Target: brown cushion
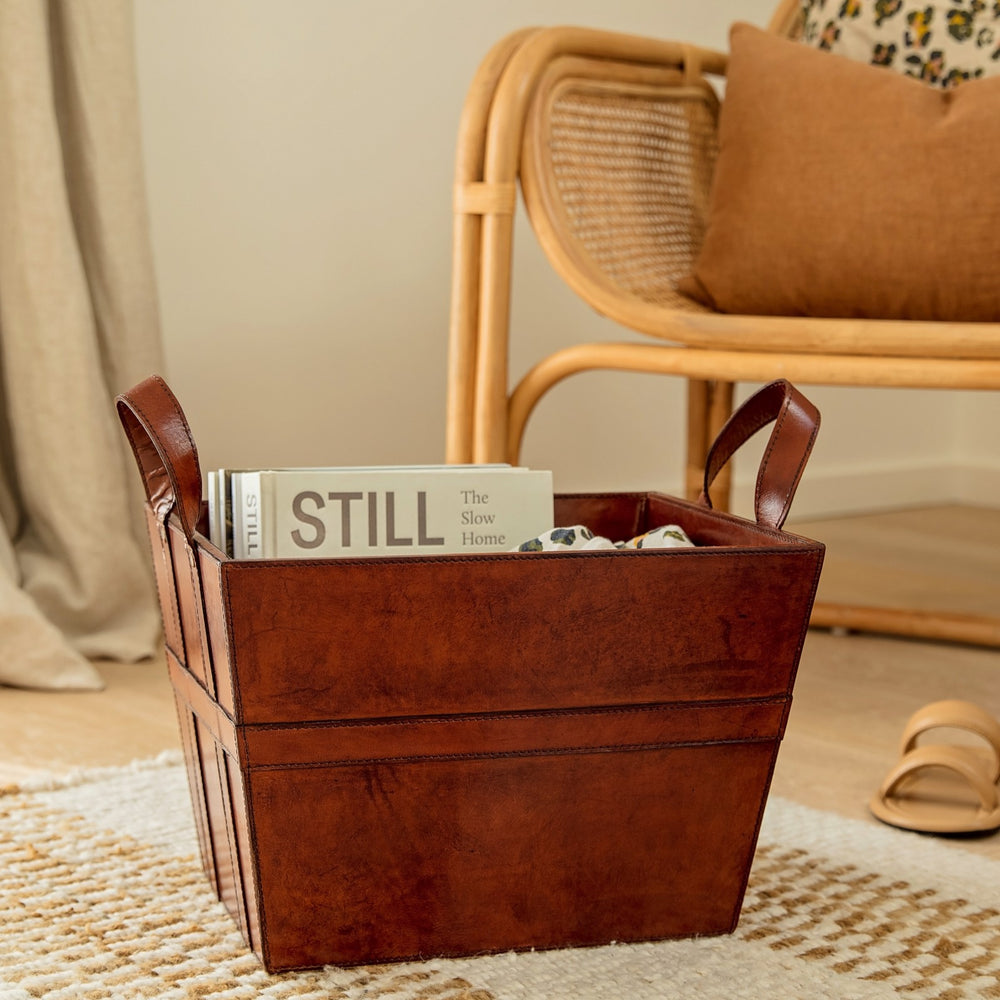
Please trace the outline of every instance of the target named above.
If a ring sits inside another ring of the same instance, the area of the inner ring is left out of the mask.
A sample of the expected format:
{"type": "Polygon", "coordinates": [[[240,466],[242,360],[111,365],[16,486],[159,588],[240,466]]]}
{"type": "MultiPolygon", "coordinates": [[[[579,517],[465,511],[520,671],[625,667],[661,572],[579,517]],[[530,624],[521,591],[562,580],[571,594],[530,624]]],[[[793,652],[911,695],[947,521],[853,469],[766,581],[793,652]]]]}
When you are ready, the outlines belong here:
{"type": "Polygon", "coordinates": [[[681,281],[681,290],[719,311],[749,314],[994,321],[1000,316],[1000,77],[966,82],[945,92],[903,76],[804,46],[741,23],[733,27],[727,88],[720,123],[720,151],[711,193],[706,238],[692,277],[681,281]]]}

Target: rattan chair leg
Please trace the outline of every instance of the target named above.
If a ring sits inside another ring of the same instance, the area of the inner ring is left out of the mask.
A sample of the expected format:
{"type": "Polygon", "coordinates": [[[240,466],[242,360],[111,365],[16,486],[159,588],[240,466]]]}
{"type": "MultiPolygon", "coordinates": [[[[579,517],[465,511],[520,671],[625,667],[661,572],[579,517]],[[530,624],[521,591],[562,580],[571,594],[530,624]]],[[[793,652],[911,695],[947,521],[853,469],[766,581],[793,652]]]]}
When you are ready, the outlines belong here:
{"type": "Polygon", "coordinates": [[[703,487],[705,464],[711,440],[708,435],[709,417],[710,381],[701,379],[688,379],[687,384],[687,440],[684,494],[688,500],[697,500],[703,487]]]}
{"type": "Polygon", "coordinates": [[[453,236],[453,255],[447,387],[446,460],[450,463],[467,463],[473,461],[473,434],[475,378],[478,335],[482,216],[496,204],[483,196],[482,184],[487,126],[496,85],[512,54],[538,29],[526,29],[511,34],[500,40],[485,57],[471,83],[463,109],[456,152],[453,236]]]}
{"type": "MultiPolygon", "coordinates": [[[[734,383],[715,380],[689,379],[687,384],[688,402],[688,430],[685,475],[685,495],[692,500],[697,499],[703,488],[704,470],[708,448],[732,412],[734,391],[734,383]]],[[[712,490],[713,505],[719,510],[729,510],[731,497],[731,470],[727,465],[717,477],[712,490]]]]}
{"type": "MultiPolygon", "coordinates": [[[[733,411],[734,385],[732,381],[711,380],[709,384],[710,390],[707,417],[707,441],[714,441],[733,411]]],[[[712,501],[715,509],[725,511],[730,510],[732,488],[732,467],[728,463],[719,473],[712,488],[712,501]]]]}
{"type": "Polygon", "coordinates": [[[1000,618],[951,612],[869,606],[832,602],[816,601],[810,620],[812,627],[823,627],[941,641],[957,642],[988,647],[1000,648],[1000,618]]]}

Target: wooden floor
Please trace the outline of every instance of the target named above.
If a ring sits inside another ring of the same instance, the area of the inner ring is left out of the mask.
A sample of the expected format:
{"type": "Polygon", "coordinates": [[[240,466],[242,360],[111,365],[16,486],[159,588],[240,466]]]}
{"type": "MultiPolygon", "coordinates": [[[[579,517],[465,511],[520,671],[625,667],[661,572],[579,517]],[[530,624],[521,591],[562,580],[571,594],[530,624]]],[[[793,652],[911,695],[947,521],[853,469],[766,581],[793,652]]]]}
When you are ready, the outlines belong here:
{"type": "Polygon", "coordinates": [[[819,597],[831,601],[964,613],[970,615],[1000,616],[1000,509],[958,506],[903,510],[814,522],[789,521],[788,530],[824,541],[828,548],[819,597]]]}
{"type": "MultiPolygon", "coordinates": [[[[811,630],[807,640],[795,689],[795,698],[772,789],[775,794],[815,807],[872,822],[866,803],[896,756],[899,733],[911,713],[929,701],[952,697],[975,701],[1000,718],[1000,650],[811,630]]],[[[911,601],[977,613],[1000,614],[1000,510],[941,508],[791,525],[791,529],[829,544],[821,595],[833,600],[911,601]]],[[[98,664],[109,685],[104,692],[55,694],[0,688],[0,784],[80,766],[117,765],[179,747],[172,696],[162,660],[136,665],[98,664]]],[[[1000,858],[1000,835],[960,842],[964,849],[1000,858]]]]}

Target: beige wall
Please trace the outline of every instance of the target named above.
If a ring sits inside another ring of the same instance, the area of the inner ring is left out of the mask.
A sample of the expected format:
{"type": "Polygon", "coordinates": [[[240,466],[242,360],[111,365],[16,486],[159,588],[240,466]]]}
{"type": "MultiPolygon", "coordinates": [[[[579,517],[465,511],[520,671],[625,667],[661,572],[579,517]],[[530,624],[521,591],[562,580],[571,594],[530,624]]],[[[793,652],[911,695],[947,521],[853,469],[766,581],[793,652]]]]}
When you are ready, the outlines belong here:
{"type": "MultiPolygon", "coordinates": [[[[727,25],[737,18],[765,24],[773,0],[506,0],[494,3],[445,0],[135,0],[137,44],[151,215],[170,379],[192,420],[204,466],[434,462],[442,459],[453,145],[464,92],[482,53],[507,30],[538,22],[587,24],[724,46],[727,25]]],[[[1000,415],[996,395],[966,400],[949,393],[818,389],[811,392],[824,411],[824,431],[800,497],[799,514],[966,496],[988,502],[1000,485],[994,430],[1000,415]]],[[[527,432],[524,461],[554,470],[559,489],[680,487],[684,391],[676,379],[591,374],[568,381],[543,402],[527,432]]],[[[519,342],[511,364],[517,374],[541,351],[575,339],[618,335],[556,282],[521,219],[518,226],[513,315],[519,342]]],[[[737,467],[741,481],[752,475],[752,457],[737,467]]]]}

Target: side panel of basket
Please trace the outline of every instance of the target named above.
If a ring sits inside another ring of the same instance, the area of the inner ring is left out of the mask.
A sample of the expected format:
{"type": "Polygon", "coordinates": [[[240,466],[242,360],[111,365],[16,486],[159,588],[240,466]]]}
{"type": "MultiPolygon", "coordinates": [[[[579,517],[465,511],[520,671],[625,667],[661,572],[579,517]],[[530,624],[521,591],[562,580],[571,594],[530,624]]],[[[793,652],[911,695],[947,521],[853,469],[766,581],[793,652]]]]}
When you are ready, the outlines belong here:
{"type": "Polygon", "coordinates": [[[167,657],[174,686],[179,726],[202,864],[214,891],[235,919],[248,943],[257,950],[261,944],[243,774],[236,750],[235,725],[231,717],[232,689],[224,641],[213,634],[211,641],[202,577],[205,569],[210,591],[213,582],[218,586],[217,563],[197,557],[180,529],[171,522],[162,536],[155,518],[147,507],[147,521],[163,621],[167,657]],[[225,708],[215,699],[228,696],[225,708]],[[178,676],[187,678],[183,685],[176,682],[178,676]]]}
{"type": "Polygon", "coordinates": [[[200,686],[195,677],[171,657],[170,674],[177,702],[196,817],[202,826],[199,830],[203,863],[217,895],[230,912],[249,946],[260,953],[262,944],[258,907],[257,875],[246,801],[246,771],[239,759],[237,730],[228,717],[200,686]]]}

